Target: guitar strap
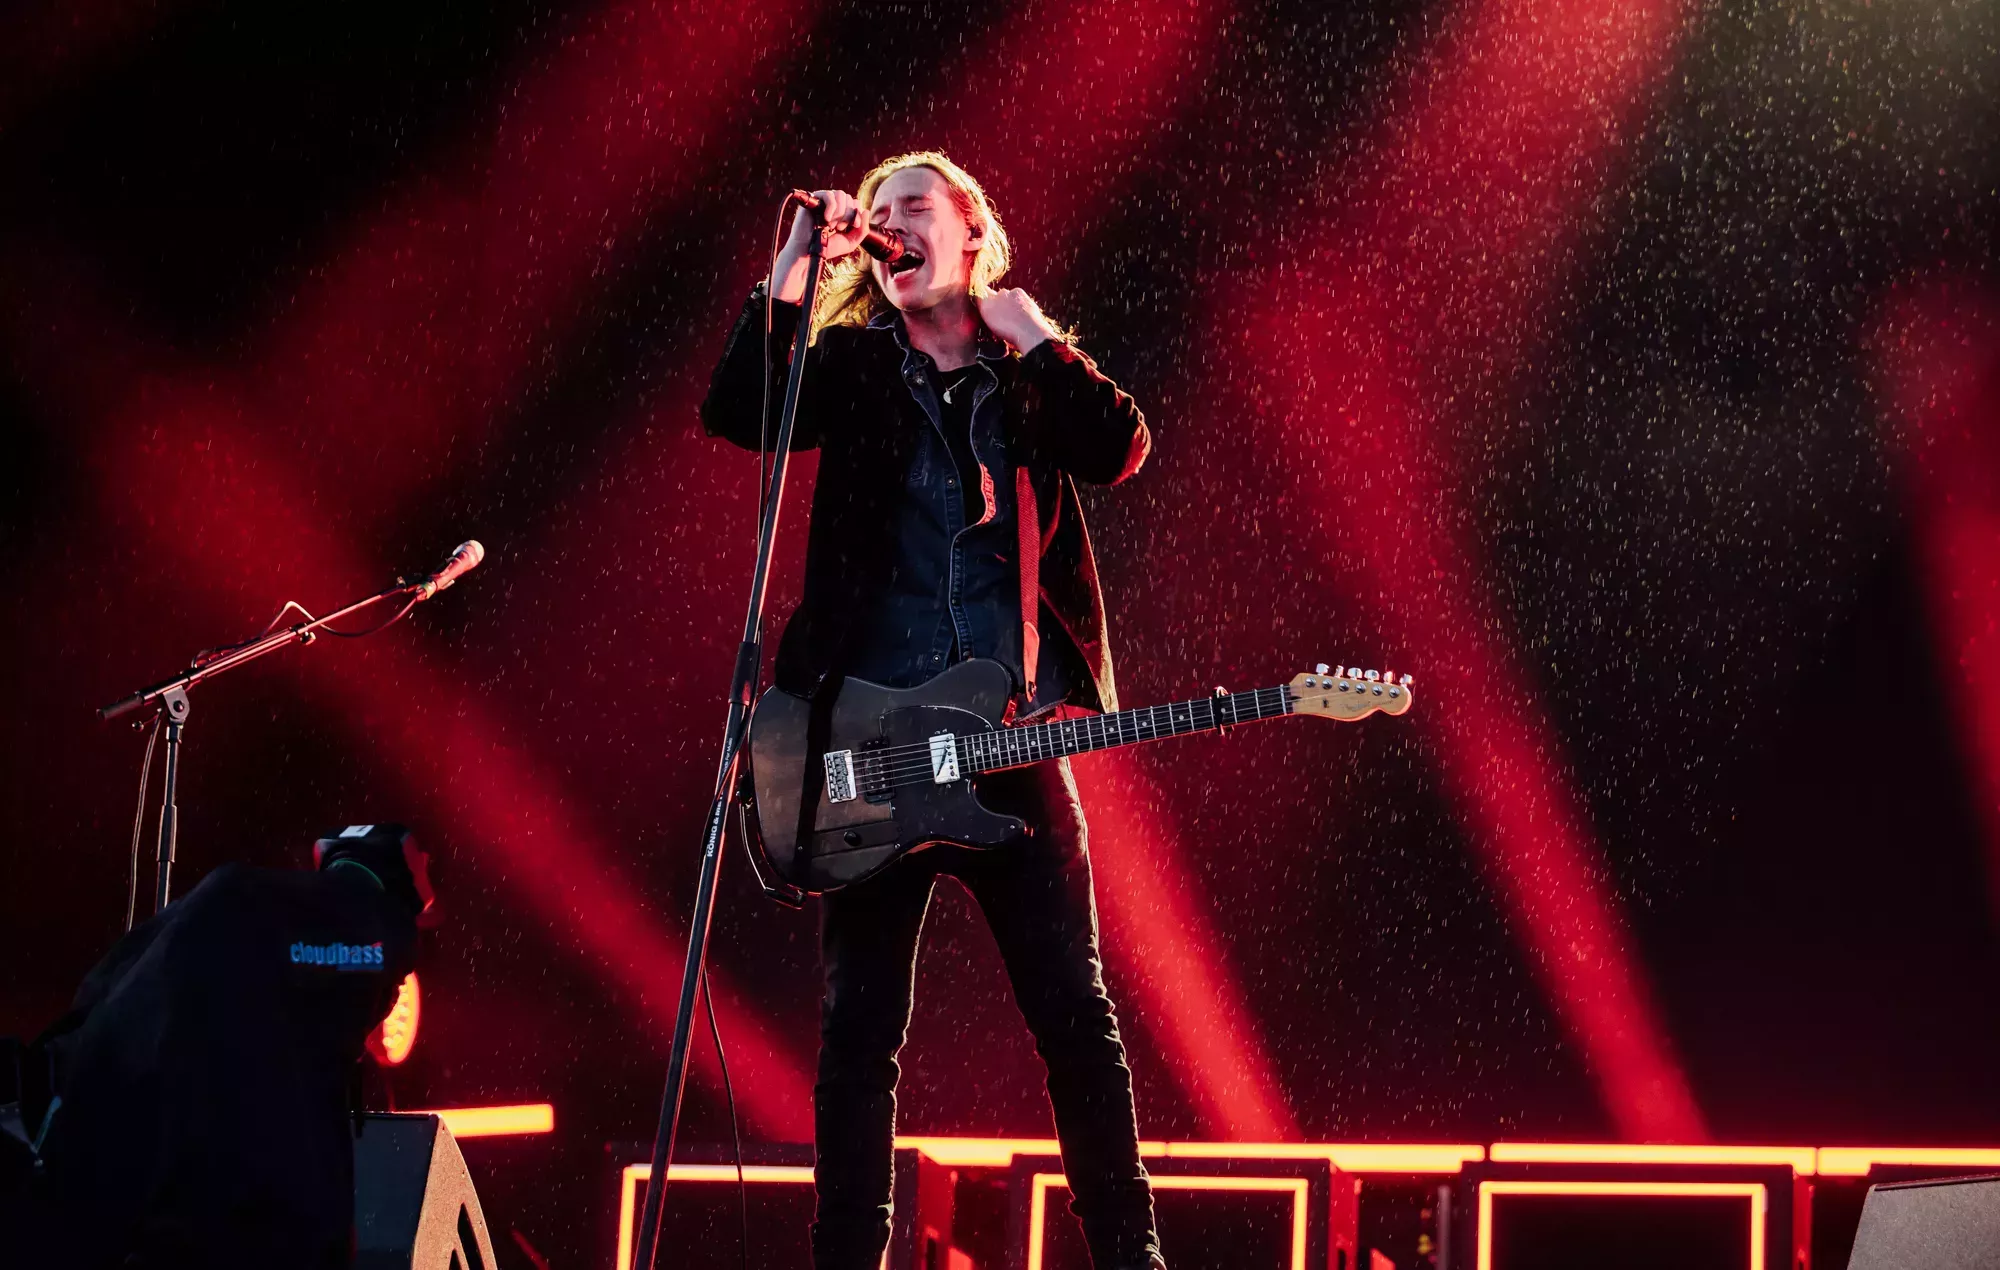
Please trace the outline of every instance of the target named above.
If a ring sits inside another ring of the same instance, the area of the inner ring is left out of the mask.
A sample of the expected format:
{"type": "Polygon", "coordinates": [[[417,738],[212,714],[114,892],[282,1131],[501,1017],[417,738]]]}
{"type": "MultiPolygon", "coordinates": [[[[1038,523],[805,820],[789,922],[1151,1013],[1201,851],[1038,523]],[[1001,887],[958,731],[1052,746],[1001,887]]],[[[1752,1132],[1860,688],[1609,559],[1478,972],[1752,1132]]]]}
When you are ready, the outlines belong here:
{"type": "Polygon", "coordinates": [[[1042,548],[1038,506],[1028,466],[1025,462],[1015,465],[1016,507],[1022,629],[1021,659],[1023,678],[1022,701],[1032,697],[1036,681],[1039,646],[1038,618],[1040,609],[1039,564],[1042,548]]]}

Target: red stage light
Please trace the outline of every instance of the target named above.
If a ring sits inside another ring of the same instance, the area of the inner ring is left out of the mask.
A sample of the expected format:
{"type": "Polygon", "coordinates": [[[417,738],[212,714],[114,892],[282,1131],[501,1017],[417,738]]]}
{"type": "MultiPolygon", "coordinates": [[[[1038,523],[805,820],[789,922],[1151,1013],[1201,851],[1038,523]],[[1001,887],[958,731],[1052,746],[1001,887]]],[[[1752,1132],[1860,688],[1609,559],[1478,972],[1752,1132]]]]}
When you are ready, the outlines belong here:
{"type": "Polygon", "coordinates": [[[1983,796],[1975,799],[1986,837],[1990,910],[2000,914],[2000,639],[2000,556],[1994,527],[2000,523],[2000,342],[2000,298],[1967,282],[1942,281],[1890,307],[1872,341],[1896,427],[1890,439],[1898,458],[1905,505],[1920,555],[1936,663],[1949,695],[1970,777],[1983,796]]]}
{"type": "MultiPolygon", "coordinates": [[[[745,25],[730,5],[700,4],[665,22],[642,6],[621,6],[555,52],[547,70],[526,77],[502,121],[443,179],[357,230],[352,249],[320,270],[290,319],[271,331],[263,355],[233,375],[207,368],[181,380],[139,356],[140,340],[108,356],[129,372],[113,382],[67,358],[48,359],[47,380],[96,431],[81,441],[99,461],[101,499],[117,509],[165,467],[190,486],[182,514],[142,527],[161,536],[162,566],[184,591],[235,603],[248,576],[307,593],[351,593],[382,572],[351,546],[352,522],[338,536],[307,513],[314,489],[353,483],[347,462],[366,463],[373,507],[388,510],[436,471],[424,462],[525,383],[525,367],[583,287],[602,286],[602,254],[645,225],[650,208],[704,182],[703,153],[684,150],[683,131],[698,135],[780,47],[787,24],[745,25]],[[693,82],[656,71],[692,33],[710,53],[693,82]],[[576,128],[602,142],[579,146],[576,128]],[[392,444],[400,460],[377,461],[392,444]]],[[[578,950],[644,1019],[662,1028],[670,1021],[684,934],[647,911],[553,774],[501,738],[522,735],[448,674],[414,663],[406,649],[377,644],[371,674],[344,669],[342,714],[369,730],[368,744],[405,766],[412,784],[451,791],[448,819],[498,857],[496,875],[515,885],[564,946],[578,950]],[[413,715],[413,697],[439,704],[413,715]]],[[[809,1086],[799,1065],[715,972],[710,977],[725,1024],[761,1075],[747,1082],[746,1110],[775,1137],[809,1132],[809,1086]]],[[[121,324],[79,312],[63,281],[49,280],[60,301],[36,311],[65,314],[103,338],[121,324]]],[[[288,671],[314,687],[332,670],[302,662],[288,671]]],[[[697,1069],[714,1073],[712,1055],[700,1050],[697,1069]]]]}
{"type": "Polygon", "coordinates": [[[1273,261],[1268,277],[1298,279],[1281,289],[1227,277],[1212,289],[1212,328],[1232,335],[1244,365],[1258,365],[1274,347],[1303,350],[1303,361],[1279,383],[1260,377],[1246,400],[1223,381],[1192,408],[1223,416],[1251,413],[1267,423],[1251,431],[1276,471],[1295,473],[1300,550],[1321,556],[1339,587],[1372,605],[1383,647],[1422,655],[1433,708],[1418,713],[1442,761],[1442,783],[1525,945],[1527,962],[1598,1083],[1604,1105],[1622,1134],[1645,1141],[1699,1141],[1706,1131],[1593,848],[1587,804],[1564,770],[1562,738],[1539,703],[1540,689],[1503,635],[1511,621],[1491,587],[1460,491],[1479,487],[1488,449],[1470,428],[1495,416],[1462,404],[1506,395],[1526,345],[1538,337],[1564,249],[1585,223],[1627,124],[1669,66],[1681,22],[1677,5],[1569,0],[1531,8],[1489,0],[1463,8],[1395,90],[1369,153],[1352,164],[1334,223],[1316,199],[1305,199],[1296,231],[1272,239],[1303,244],[1296,259],[1273,261]],[[1298,446],[1338,446],[1352,463],[1394,476],[1331,490],[1293,460],[1298,446]]]}
{"type": "Polygon", "coordinates": [[[1157,1015],[1153,1032],[1191,1067],[1190,1091],[1209,1128],[1261,1138],[1278,1138],[1297,1133],[1253,1016],[1223,958],[1205,906],[1195,901],[1202,889],[1180,866],[1179,834],[1170,818],[1158,811],[1163,799],[1130,754],[1116,752],[1092,756],[1075,769],[1091,818],[1093,869],[1104,919],[1113,932],[1112,957],[1143,969],[1131,978],[1157,1015]]]}

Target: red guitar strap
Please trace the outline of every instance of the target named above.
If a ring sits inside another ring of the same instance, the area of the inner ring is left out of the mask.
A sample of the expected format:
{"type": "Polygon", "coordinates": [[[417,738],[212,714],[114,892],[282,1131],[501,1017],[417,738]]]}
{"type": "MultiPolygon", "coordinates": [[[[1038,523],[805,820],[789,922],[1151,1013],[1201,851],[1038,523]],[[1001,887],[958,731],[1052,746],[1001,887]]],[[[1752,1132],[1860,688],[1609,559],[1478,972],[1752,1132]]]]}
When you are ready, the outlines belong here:
{"type": "Polygon", "coordinates": [[[1015,466],[1015,482],[1022,630],[1021,660],[1023,677],[1022,701],[1031,698],[1036,681],[1039,644],[1038,619],[1040,606],[1039,565],[1042,547],[1038,506],[1028,467],[1023,463],[1015,466]]]}

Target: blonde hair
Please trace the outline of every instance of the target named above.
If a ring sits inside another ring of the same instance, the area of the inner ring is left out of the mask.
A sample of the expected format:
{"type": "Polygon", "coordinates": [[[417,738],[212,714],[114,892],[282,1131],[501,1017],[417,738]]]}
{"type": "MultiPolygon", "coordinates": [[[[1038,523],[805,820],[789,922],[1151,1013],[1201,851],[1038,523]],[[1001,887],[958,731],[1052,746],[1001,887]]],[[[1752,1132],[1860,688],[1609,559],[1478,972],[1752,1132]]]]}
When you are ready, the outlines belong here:
{"type": "MultiPolygon", "coordinates": [[[[970,294],[976,298],[990,293],[1011,262],[1010,242],[982,186],[973,176],[939,151],[916,151],[882,161],[863,178],[856,195],[862,217],[867,218],[876,191],[893,173],[915,167],[929,168],[943,180],[968,227],[984,229],[970,272],[970,294]]],[[[815,305],[814,330],[843,325],[863,326],[891,307],[876,282],[865,253],[856,251],[828,266],[815,305]]]]}

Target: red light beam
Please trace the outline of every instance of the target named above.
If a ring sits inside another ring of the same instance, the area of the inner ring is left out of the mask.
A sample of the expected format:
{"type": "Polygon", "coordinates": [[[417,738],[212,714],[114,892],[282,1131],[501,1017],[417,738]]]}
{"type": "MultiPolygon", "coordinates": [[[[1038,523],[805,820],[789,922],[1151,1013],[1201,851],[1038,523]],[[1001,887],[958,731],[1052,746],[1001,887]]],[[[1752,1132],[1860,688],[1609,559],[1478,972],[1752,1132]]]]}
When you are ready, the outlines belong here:
{"type": "Polygon", "coordinates": [[[1892,301],[1871,341],[1889,420],[1926,593],[1937,663],[1948,688],[1986,837],[1990,911],[2000,915],[2000,301],[1968,283],[1935,283],[1892,301]]]}
{"type": "Polygon", "coordinates": [[[1441,42],[1417,62],[1365,154],[1338,183],[1345,211],[1328,227],[1317,208],[1284,239],[1301,244],[1283,288],[1217,288],[1214,329],[1235,331],[1246,366],[1276,347],[1302,350],[1298,374],[1258,385],[1267,463],[1309,513],[1308,540],[1349,594],[1368,600],[1398,664],[1431,686],[1420,723],[1436,737],[1446,784],[1555,1011],[1580,1048],[1619,1132],[1640,1140],[1699,1141],[1703,1126],[1596,861],[1584,806],[1559,762],[1560,742],[1504,638],[1505,613],[1483,580],[1476,544],[1458,529],[1471,518],[1457,492],[1474,485],[1486,438],[1459,444],[1475,398],[1505,395],[1509,371],[1543,333],[1551,280],[1606,176],[1606,155],[1669,61],[1679,15],[1667,2],[1525,4],[1487,0],[1463,12],[1441,42]],[[1334,468],[1291,462],[1301,446],[1338,460],[1334,468]],[[1338,481],[1339,472],[1366,470],[1370,481],[1338,481]]]}

